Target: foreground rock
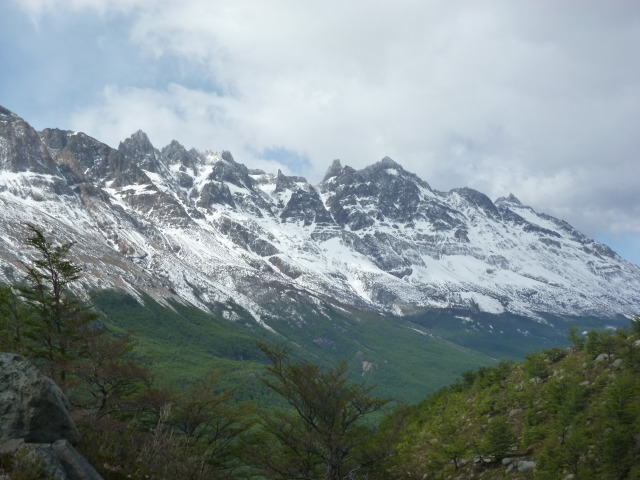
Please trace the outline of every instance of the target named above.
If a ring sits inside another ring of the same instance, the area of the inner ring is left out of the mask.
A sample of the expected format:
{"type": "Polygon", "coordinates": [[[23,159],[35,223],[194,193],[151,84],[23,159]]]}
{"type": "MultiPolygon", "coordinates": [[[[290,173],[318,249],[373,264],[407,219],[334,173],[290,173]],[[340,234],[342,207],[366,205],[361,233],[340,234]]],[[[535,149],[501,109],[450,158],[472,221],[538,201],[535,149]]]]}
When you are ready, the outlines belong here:
{"type": "Polygon", "coordinates": [[[13,471],[22,474],[27,471],[31,474],[30,478],[44,478],[56,480],[103,480],[93,467],[72,445],[80,440],[78,431],[70,415],[69,403],[60,388],[50,379],[41,374],[34,365],[22,356],[6,353],[0,353],[0,457],[10,457],[13,471]]]}
{"type": "Polygon", "coordinates": [[[64,438],[73,444],[79,441],[79,433],[70,415],[68,401],[59,387],[50,379],[41,374],[36,367],[25,358],[16,354],[1,353],[0,358],[0,417],[2,421],[0,425],[0,439],[22,439],[30,443],[51,443],[64,438]]]}

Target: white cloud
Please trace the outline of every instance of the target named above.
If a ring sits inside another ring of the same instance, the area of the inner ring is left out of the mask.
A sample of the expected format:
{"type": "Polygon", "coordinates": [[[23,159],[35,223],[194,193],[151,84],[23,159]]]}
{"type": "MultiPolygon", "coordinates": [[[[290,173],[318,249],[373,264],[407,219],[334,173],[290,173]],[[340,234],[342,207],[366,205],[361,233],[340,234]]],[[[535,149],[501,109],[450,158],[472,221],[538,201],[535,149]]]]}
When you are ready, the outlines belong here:
{"type": "Polygon", "coordinates": [[[255,153],[278,146],[306,155],[312,163],[300,172],[316,182],[334,157],[359,168],[389,155],[439,189],[468,185],[494,197],[512,192],[537,209],[564,217],[592,236],[599,232],[639,231],[635,178],[640,148],[640,63],[635,60],[640,39],[640,4],[630,1],[606,2],[508,1],[475,2],[421,1],[182,1],[30,0],[24,5],[36,16],[51,11],[93,10],[102,15],[126,12],[132,16],[131,47],[162,62],[171,56],[198,65],[198,70],[214,88],[207,91],[173,83],[154,88],[134,83],[107,86],[97,104],[80,107],[73,118],[74,126],[113,143],[142,127],[160,146],[174,137],[187,146],[230,149],[239,161],[257,167],[255,153]]]}
{"type": "Polygon", "coordinates": [[[146,132],[155,146],[160,149],[175,139],[188,148],[194,147],[199,149],[230,150],[242,163],[246,163],[250,168],[261,168],[271,172],[280,167],[283,171],[290,171],[286,166],[259,158],[247,142],[244,135],[239,135],[233,119],[226,113],[233,110],[233,100],[208,93],[185,88],[179,85],[171,84],[165,89],[104,87],[101,104],[76,112],[72,117],[72,129],[86,132],[106,143],[114,147],[137,130],[141,129],[146,132]]]}

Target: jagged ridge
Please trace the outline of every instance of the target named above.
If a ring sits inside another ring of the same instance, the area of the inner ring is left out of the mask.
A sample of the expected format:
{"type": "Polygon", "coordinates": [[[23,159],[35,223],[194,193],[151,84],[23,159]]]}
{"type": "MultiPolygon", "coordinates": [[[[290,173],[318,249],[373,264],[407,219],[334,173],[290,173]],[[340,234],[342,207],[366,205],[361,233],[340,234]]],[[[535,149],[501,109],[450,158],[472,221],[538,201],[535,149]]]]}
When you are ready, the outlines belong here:
{"type": "Polygon", "coordinates": [[[6,264],[2,275],[10,281],[20,267],[24,222],[32,222],[61,238],[77,240],[81,259],[90,265],[86,288],[118,287],[133,293],[143,290],[160,300],[171,296],[206,309],[231,297],[260,320],[276,316],[286,303],[291,322],[303,322],[301,303],[314,308],[321,304],[346,305],[396,314],[414,313],[429,308],[453,307],[495,313],[510,312],[542,319],[543,314],[611,316],[639,311],[640,268],[627,262],[605,246],[582,235],[565,222],[535,211],[511,196],[492,202],[486,195],[465,187],[441,193],[388,157],[360,171],[334,161],[321,183],[313,187],[304,178],[247,169],[226,152],[188,150],[176,141],[159,150],[153,146],[144,132],[138,131],[114,149],[82,133],[50,129],[38,133],[16,114],[0,109],[0,197],[4,220],[0,230],[0,251],[6,264]]]}

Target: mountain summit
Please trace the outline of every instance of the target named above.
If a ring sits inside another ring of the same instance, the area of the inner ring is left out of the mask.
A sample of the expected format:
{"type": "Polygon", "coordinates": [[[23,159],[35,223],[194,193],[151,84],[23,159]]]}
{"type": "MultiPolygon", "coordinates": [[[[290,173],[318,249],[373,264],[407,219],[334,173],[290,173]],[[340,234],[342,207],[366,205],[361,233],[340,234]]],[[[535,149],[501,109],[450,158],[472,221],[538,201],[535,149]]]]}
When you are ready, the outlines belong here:
{"type": "Polygon", "coordinates": [[[270,329],[272,319],[286,317],[288,322],[304,324],[308,310],[319,312],[327,305],[402,316],[437,309],[525,316],[544,323],[548,317],[591,316],[605,319],[640,312],[640,268],[624,260],[604,245],[584,236],[565,222],[533,210],[511,195],[493,202],[485,194],[466,187],[441,193],[388,157],[359,171],[334,160],[319,186],[310,185],[304,178],[249,169],[226,152],[188,150],[176,141],[161,149],[154,148],[146,134],[139,130],[114,149],[82,133],[52,129],[36,132],[25,120],[0,107],[0,199],[3,221],[0,226],[1,279],[8,282],[20,277],[26,223],[33,223],[55,238],[77,240],[79,260],[88,265],[85,289],[118,288],[137,296],[144,292],[161,301],[171,298],[213,311],[229,299],[270,329]]]}

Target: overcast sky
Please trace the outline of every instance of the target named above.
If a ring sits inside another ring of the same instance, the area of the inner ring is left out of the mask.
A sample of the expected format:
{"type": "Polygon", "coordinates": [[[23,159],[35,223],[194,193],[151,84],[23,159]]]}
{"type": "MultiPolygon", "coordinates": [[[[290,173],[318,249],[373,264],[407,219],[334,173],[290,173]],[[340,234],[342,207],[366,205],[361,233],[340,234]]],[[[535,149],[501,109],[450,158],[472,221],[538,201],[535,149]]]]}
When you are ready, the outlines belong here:
{"type": "Polygon", "coordinates": [[[158,149],[176,139],[188,148],[230,150],[238,162],[274,173],[279,168],[318,183],[333,159],[359,169],[389,156],[440,191],[468,185],[494,198],[512,193],[536,210],[564,219],[586,234],[610,245],[625,258],[640,265],[640,2],[636,0],[528,0],[512,1],[308,0],[286,1],[258,0],[0,0],[0,104],[20,115],[38,129],[53,127],[82,131],[114,147],[139,128],[145,131],[158,149]]]}

